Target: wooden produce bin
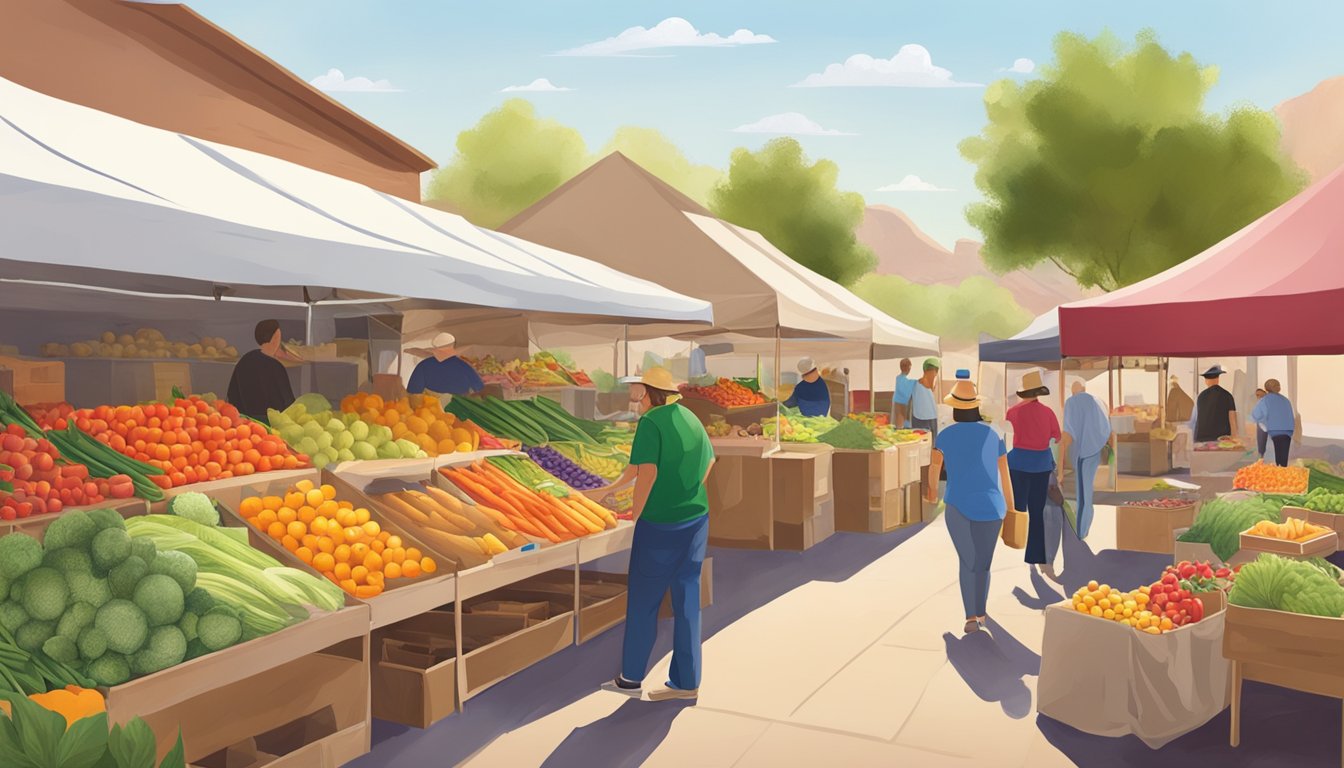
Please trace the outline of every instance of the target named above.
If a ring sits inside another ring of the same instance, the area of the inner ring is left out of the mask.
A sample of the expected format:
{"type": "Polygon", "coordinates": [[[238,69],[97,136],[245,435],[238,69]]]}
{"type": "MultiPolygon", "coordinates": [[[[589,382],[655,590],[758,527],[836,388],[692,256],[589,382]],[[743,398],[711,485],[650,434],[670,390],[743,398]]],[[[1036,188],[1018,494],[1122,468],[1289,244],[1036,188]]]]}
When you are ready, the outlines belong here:
{"type": "Polygon", "coordinates": [[[190,492],[199,492],[218,500],[233,499],[238,489],[251,487],[258,483],[291,485],[306,479],[318,484],[322,471],[316,468],[305,468],[290,470],[278,470],[244,476],[193,483],[163,490],[165,500],[180,494],[190,492]]]}
{"type": "Polygon", "coordinates": [[[1310,523],[1331,529],[1340,534],[1344,534],[1344,514],[1317,511],[1293,506],[1286,506],[1281,510],[1284,517],[1296,517],[1310,523]]]}
{"type": "Polygon", "coordinates": [[[8,369],[10,374],[6,377],[9,381],[8,390],[19,405],[26,405],[65,401],[65,367],[62,362],[49,360],[32,360],[7,356],[0,356],[0,368],[8,369]]]}
{"type": "MultiPolygon", "coordinates": [[[[451,603],[456,599],[455,573],[461,564],[452,557],[425,544],[416,537],[415,533],[387,520],[367,497],[333,472],[323,470],[308,478],[318,485],[329,484],[337,488],[336,498],[370,510],[373,519],[384,529],[402,538],[407,547],[414,547],[440,562],[438,574],[388,580],[382,593],[375,597],[360,601],[369,605],[371,626],[376,629],[451,603]]],[[[252,476],[253,483],[233,486],[213,495],[220,507],[222,525],[247,528],[252,547],[266,551],[289,566],[317,573],[312,568],[267,535],[249,525],[237,511],[242,499],[253,496],[282,496],[296,481],[285,479],[266,479],[262,476],[252,476]]],[[[167,505],[162,502],[151,508],[161,510],[167,505]]]]}
{"type": "Polygon", "coordinates": [[[716,438],[711,440],[718,461],[707,479],[710,521],[709,542],[715,546],[772,549],[774,516],[773,503],[773,487],[770,458],[777,450],[773,442],[744,438],[716,438]]]}
{"type": "Polygon", "coordinates": [[[456,616],[452,610],[428,612],[373,632],[371,651],[373,655],[371,685],[373,718],[419,728],[426,728],[456,712],[458,708],[456,616]]]}
{"type": "Polygon", "coordinates": [[[835,493],[835,528],[844,531],[883,533],[922,520],[922,513],[911,509],[906,503],[908,494],[902,489],[919,480],[918,475],[907,480],[901,476],[900,450],[894,447],[879,451],[837,450],[833,457],[833,470],[835,493]]]}
{"type": "Polygon", "coordinates": [[[464,702],[510,676],[572,645],[575,631],[575,602],[573,594],[550,594],[509,588],[494,591],[460,603],[464,610],[461,617],[462,638],[482,636],[484,643],[463,643],[458,658],[459,701],[464,702]],[[488,603],[545,603],[547,608],[543,616],[528,614],[521,616],[502,615],[500,611],[490,610],[483,615],[475,615],[472,609],[485,610],[488,603]],[[521,617],[522,627],[508,626],[508,631],[489,640],[485,628],[495,633],[502,622],[516,623],[521,617]]]}
{"type": "Polygon", "coordinates": [[[1122,550],[1169,554],[1174,553],[1174,531],[1192,526],[1200,504],[1193,501],[1186,506],[1171,508],[1158,508],[1139,506],[1121,505],[1116,508],[1116,536],[1117,548],[1122,550]]]}
{"type": "Polygon", "coordinates": [[[12,532],[22,532],[39,539],[54,519],[69,513],[108,508],[114,509],[124,518],[145,514],[149,511],[149,505],[145,500],[138,498],[128,499],[107,499],[102,503],[77,507],[65,508],[59,513],[37,515],[11,521],[0,521],[0,536],[12,532]]]}
{"type": "Polygon", "coordinates": [[[777,404],[772,402],[751,406],[729,407],[722,406],[700,397],[686,397],[678,402],[695,414],[702,424],[708,424],[713,416],[721,417],[729,424],[736,427],[747,427],[753,424],[759,424],[762,420],[776,416],[778,411],[777,404]]]}
{"type": "Polygon", "coordinates": [[[573,570],[556,570],[544,573],[515,585],[515,589],[548,594],[575,594],[577,588],[576,643],[584,643],[625,620],[628,589],[628,574],[573,570]]]}
{"type": "Polygon", "coordinates": [[[1246,554],[1252,559],[1262,553],[1270,553],[1290,558],[1305,559],[1316,557],[1327,557],[1338,551],[1339,535],[1333,529],[1328,532],[1304,542],[1300,541],[1292,541],[1255,535],[1245,531],[1240,534],[1241,552],[1246,554]]]}
{"type": "MultiPolygon", "coordinates": [[[[1223,655],[1232,662],[1232,681],[1230,745],[1239,747],[1242,715],[1242,681],[1250,680],[1329,697],[1344,699],[1344,619],[1312,616],[1230,605],[1227,610],[1223,647],[1223,655]]],[[[1332,734],[1316,734],[1324,739],[1332,734]]]]}

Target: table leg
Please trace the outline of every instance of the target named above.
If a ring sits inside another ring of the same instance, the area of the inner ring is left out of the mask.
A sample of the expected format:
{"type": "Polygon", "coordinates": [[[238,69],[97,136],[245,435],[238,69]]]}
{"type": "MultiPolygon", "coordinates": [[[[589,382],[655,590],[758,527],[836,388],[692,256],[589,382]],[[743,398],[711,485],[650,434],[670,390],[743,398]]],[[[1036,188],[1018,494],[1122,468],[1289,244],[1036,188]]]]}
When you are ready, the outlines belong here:
{"type": "Polygon", "coordinates": [[[1240,730],[1242,683],[1242,673],[1241,662],[1233,660],[1232,665],[1232,686],[1230,710],[1230,745],[1238,748],[1240,740],[1240,730]]]}

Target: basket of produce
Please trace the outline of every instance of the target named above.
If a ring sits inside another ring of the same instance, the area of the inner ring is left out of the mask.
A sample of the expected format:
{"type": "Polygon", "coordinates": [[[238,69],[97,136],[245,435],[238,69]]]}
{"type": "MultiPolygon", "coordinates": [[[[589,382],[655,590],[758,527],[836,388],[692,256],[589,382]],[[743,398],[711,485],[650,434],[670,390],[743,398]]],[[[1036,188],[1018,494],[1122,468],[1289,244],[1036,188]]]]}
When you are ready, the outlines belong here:
{"type": "Polygon", "coordinates": [[[1213,555],[1222,562],[1229,563],[1242,547],[1241,533],[1264,521],[1279,523],[1281,518],[1282,503],[1272,498],[1256,496],[1245,498],[1220,497],[1203,503],[1200,508],[1191,527],[1176,538],[1178,557],[1182,557],[1179,549],[1181,544],[1201,544],[1210,546],[1213,555]]]}
{"type": "Polygon", "coordinates": [[[1279,494],[1302,494],[1308,491],[1309,470],[1301,467],[1281,467],[1258,461],[1256,463],[1242,467],[1236,471],[1233,483],[1234,489],[1279,494]]]}
{"type": "Polygon", "coordinates": [[[447,486],[479,505],[502,513],[509,529],[538,540],[554,543],[571,540],[617,526],[613,512],[566,486],[525,456],[494,456],[468,465],[445,466],[438,473],[449,482],[447,486]]]}
{"type": "Polygon", "coordinates": [[[1339,533],[1344,533],[1344,492],[1331,491],[1324,488],[1317,488],[1310,491],[1299,505],[1288,505],[1283,508],[1283,517],[1296,517],[1317,525],[1332,529],[1339,533]]]}
{"type": "Polygon", "coordinates": [[[1337,551],[1339,539],[1337,532],[1330,528],[1313,524],[1296,517],[1290,517],[1282,522],[1261,521],[1240,534],[1240,548],[1251,553],[1270,553],[1300,558],[1307,557],[1325,557],[1337,551]]]}
{"type": "Polygon", "coordinates": [[[740,382],[729,378],[720,378],[713,385],[705,386],[682,385],[679,390],[686,398],[695,398],[707,400],[725,408],[732,408],[756,406],[766,403],[766,399],[762,394],[740,382]]]}

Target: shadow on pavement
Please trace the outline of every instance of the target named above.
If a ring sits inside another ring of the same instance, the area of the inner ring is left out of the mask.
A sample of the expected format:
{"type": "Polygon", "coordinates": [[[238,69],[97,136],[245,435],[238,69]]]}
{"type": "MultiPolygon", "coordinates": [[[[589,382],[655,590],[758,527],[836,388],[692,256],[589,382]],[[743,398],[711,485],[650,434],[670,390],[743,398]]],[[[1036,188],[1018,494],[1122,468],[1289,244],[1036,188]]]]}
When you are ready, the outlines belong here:
{"type": "Polygon", "coordinates": [[[1157,580],[1166,566],[1171,565],[1172,559],[1170,555],[1116,550],[1104,550],[1095,553],[1088,544],[1074,535],[1065,533],[1061,547],[1063,554],[1063,569],[1059,575],[1065,595],[1071,595],[1092,580],[1123,590],[1128,590],[1157,580]]]}
{"type": "Polygon", "coordinates": [[[650,702],[631,699],[606,718],[572,731],[543,764],[541,768],[588,768],[592,766],[608,766],[612,768],[636,768],[648,759],[669,733],[674,720],[686,707],[694,706],[694,702],[684,701],[650,702]]]}
{"type": "Polygon", "coordinates": [[[1033,709],[1032,695],[1022,678],[1029,676],[1039,676],[1040,657],[1020,643],[1002,626],[990,619],[988,623],[989,632],[977,632],[958,638],[950,633],[944,633],[947,657],[953,667],[976,695],[983,700],[999,703],[1004,713],[1014,719],[1022,719],[1030,715],[1033,709]]]}
{"type": "Polygon", "coordinates": [[[1022,587],[1015,587],[1012,592],[1013,596],[1025,607],[1034,610],[1042,610],[1065,599],[1063,595],[1059,592],[1057,586],[1033,569],[1030,576],[1035,595],[1028,594],[1022,587]]]}
{"type": "Polygon", "coordinates": [[[1340,705],[1337,700],[1250,682],[1244,686],[1241,747],[1232,748],[1229,743],[1230,716],[1227,709],[1204,725],[1157,750],[1151,750],[1135,736],[1114,738],[1089,735],[1045,716],[1037,716],[1037,725],[1044,737],[1068,759],[1082,768],[1126,768],[1131,765],[1152,768],[1184,768],[1207,765],[1222,768],[1268,768],[1280,766],[1299,768],[1320,768],[1340,766],[1340,705]]]}
{"type": "MultiPolygon", "coordinates": [[[[425,731],[378,720],[373,721],[372,752],[348,764],[348,768],[379,768],[390,765],[458,765],[498,737],[563,708],[598,690],[617,671],[622,645],[621,624],[580,646],[573,646],[501,682],[464,705],[464,709],[425,731]]],[[[925,526],[915,525],[885,534],[837,533],[806,552],[760,551],[711,547],[708,554],[713,558],[714,604],[704,610],[702,622],[705,640],[749,613],[808,582],[839,582],[850,578],[918,533],[925,526]]],[[[659,622],[659,637],[650,659],[656,660],[671,651],[671,619],[659,622]]],[[[613,557],[585,566],[585,570],[626,572],[629,555],[613,557]]],[[[704,675],[712,680],[713,668],[707,668],[704,675]]],[[[590,761],[590,765],[606,765],[600,761],[590,761]]]]}

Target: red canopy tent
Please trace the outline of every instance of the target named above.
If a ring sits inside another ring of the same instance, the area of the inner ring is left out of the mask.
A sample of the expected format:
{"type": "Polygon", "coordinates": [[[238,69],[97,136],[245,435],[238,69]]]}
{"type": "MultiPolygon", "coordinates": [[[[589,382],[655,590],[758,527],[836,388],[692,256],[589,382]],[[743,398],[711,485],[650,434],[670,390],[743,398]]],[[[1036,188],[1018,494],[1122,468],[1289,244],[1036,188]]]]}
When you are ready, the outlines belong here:
{"type": "Polygon", "coordinates": [[[1199,357],[1272,355],[1319,355],[1344,353],[1344,171],[1343,167],[1274,210],[1195,257],[1156,276],[1107,295],[1062,306],[1059,311],[1062,354],[1069,357],[1137,355],[1192,358],[1199,357]]]}

